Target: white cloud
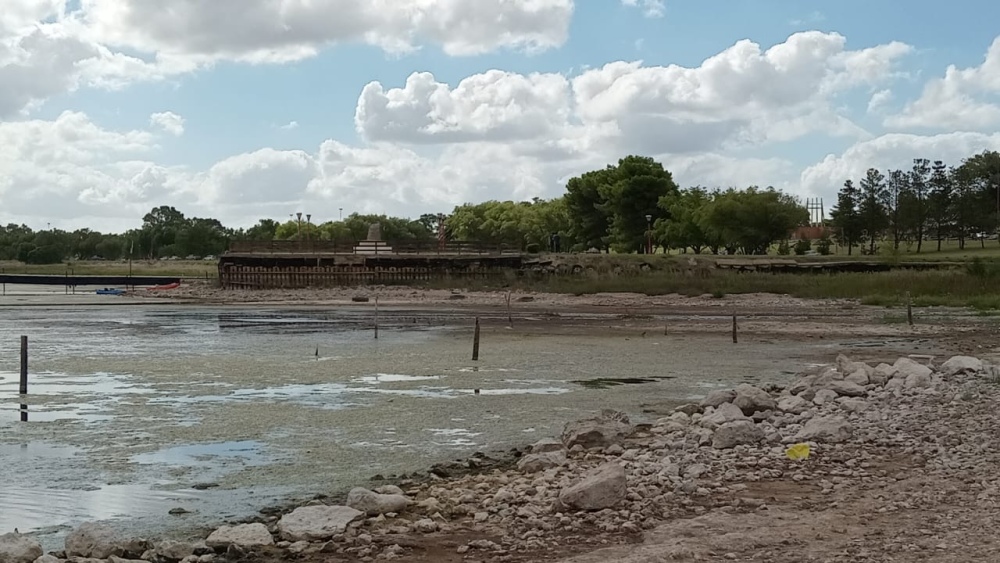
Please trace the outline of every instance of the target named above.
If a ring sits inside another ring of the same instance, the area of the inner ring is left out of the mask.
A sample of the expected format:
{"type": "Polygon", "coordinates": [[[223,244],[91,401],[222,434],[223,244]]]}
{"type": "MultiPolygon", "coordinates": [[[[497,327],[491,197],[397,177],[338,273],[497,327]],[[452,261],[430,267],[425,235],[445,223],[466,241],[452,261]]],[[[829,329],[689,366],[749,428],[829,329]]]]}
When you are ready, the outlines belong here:
{"type": "Polygon", "coordinates": [[[978,131],[991,131],[1000,126],[1000,37],[997,37],[988,49],[983,63],[977,67],[959,69],[954,65],[950,65],[942,78],[936,78],[927,83],[920,98],[906,105],[900,114],[889,116],[885,121],[885,126],[900,128],[926,128],[944,130],[964,129],[978,131]]]}
{"type": "Polygon", "coordinates": [[[167,111],[168,112],[155,113],[150,116],[150,124],[160,128],[170,134],[176,136],[181,136],[184,132],[184,125],[185,121],[183,117],[175,113],[167,111]]]}
{"type": "Polygon", "coordinates": [[[875,92],[871,97],[867,107],[867,113],[878,113],[884,111],[885,107],[892,101],[893,97],[892,91],[888,89],[883,89],[875,92]]]}
{"type": "Polygon", "coordinates": [[[652,18],[659,18],[665,16],[665,4],[664,0],[621,0],[623,5],[631,7],[637,7],[641,9],[645,17],[652,18]]]}
{"type": "Polygon", "coordinates": [[[298,128],[299,127],[299,123],[298,122],[293,120],[279,127],[279,129],[286,131],[290,131],[298,128]]]}

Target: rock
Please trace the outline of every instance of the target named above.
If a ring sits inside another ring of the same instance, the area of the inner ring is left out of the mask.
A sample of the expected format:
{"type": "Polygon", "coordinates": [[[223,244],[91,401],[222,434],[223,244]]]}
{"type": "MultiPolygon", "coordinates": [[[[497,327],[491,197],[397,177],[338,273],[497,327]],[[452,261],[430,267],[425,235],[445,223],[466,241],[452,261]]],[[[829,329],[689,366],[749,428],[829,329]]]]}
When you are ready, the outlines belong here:
{"type": "Polygon", "coordinates": [[[346,503],[348,507],[365,513],[371,516],[394,512],[398,513],[406,509],[410,505],[410,500],[405,496],[396,494],[388,495],[379,494],[363,488],[356,487],[349,492],[346,503]]]}
{"type": "Polygon", "coordinates": [[[708,394],[700,403],[700,407],[711,407],[716,408],[725,403],[731,403],[736,397],[736,391],[732,390],[716,390],[708,394]]]}
{"type": "Polygon", "coordinates": [[[870,383],[878,385],[883,385],[888,381],[893,378],[898,370],[894,367],[884,363],[877,365],[870,376],[870,383]]]}
{"type": "Polygon", "coordinates": [[[904,358],[900,357],[893,365],[897,371],[894,377],[906,379],[913,375],[917,375],[918,379],[929,378],[933,371],[928,367],[917,362],[909,358],[904,358]]]}
{"type": "Polygon", "coordinates": [[[329,539],[335,535],[343,533],[348,525],[355,520],[364,516],[364,512],[345,506],[332,506],[319,505],[301,507],[282,517],[278,524],[278,531],[282,539],[290,541],[317,541],[329,539]]]}
{"type": "Polygon", "coordinates": [[[777,409],[777,403],[768,393],[756,387],[746,384],[741,384],[736,389],[736,395],[732,403],[740,408],[745,415],[749,416],[757,412],[777,409]]]}
{"type": "MultiPolygon", "coordinates": [[[[169,540],[164,540],[157,544],[153,551],[159,558],[171,561],[180,561],[190,556],[194,555],[195,547],[193,544],[169,540]]],[[[144,555],[143,559],[147,559],[144,555]]]]}
{"type": "Polygon", "coordinates": [[[780,411],[793,414],[800,414],[812,408],[812,403],[798,396],[787,396],[781,398],[778,402],[777,407],[780,411]]]}
{"type": "Polygon", "coordinates": [[[438,531],[439,527],[438,523],[430,519],[422,519],[415,522],[413,526],[415,530],[421,533],[432,533],[438,531]]]}
{"type": "Polygon", "coordinates": [[[844,380],[842,381],[835,381],[830,383],[827,388],[830,390],[835,392],[838,396],[859,397],[863,397],[867,395],[866,389],[860,385],[850,381],[844,380]]]}
{"type": "Polygon", "coordinates": [[[115,530],[105,525],[92,522],[88,522],[81,525],[65,538],[64,544],[67,557],[82,557],[100,559],[106,559],[113,555],[120,556],[124,554],[122,549],[118,545],[121,540],[115,530]]]}
{"type": "Polygon", "coordinates": [[[43,556],[43,551],[41,545],[36,541],[30,538],[17,533],[7,533],[0,536],[0,561],[7,563],[32,563],[37,559],[43,556]]]}
{"type": "Polygon", "coordinates": [[[870,406],[866,400],[858,398],[843,398],[838,401],[839,403],[844,410],[851,413],[863,412],[867,410],[870,406]]]}
{"type": "Polygon", "coordinates": [[[612,414],[608,413],[599,417],[567,423],[562,434],[562,442],[567,449],[579,445],[586,449],[597,448],[603,449],[613,444],[620,444],[632,430],[631,424],[616,417],[612,414]]]}
{"type": "MultiPolygon", "coordinates": [[[[121,558],[123,557],[111,556],[113,557],[108,558],[107,563],[147,563],[142,560],[121,558]]],[[[58,562],[58,559],[53,558],[53,562],[54,561],[58,562]]],[[[36,563],[40,563],[37,561],[36,559],[36,563]]]]}
{"type": "Polygon", "coordinates": [[[613,444],[607,448],[606,447],[605,453],[606,455],[617,456],[624,454],[624,449],[621,445],[617,444],[613,444]]]}
{"type": "Polygon", "coordinates": [[[983,362],[978,358],[966,356],[954,356],[943,363],[940,370],[947,376],[953,376],[961,373],[968,374],[972,374],[982,372],[984,368],[983,362]]]}
{"type": "Polygon", "coordinates": [[[933,381],[930,372],[926,373],[918,373],[914,372],[909,374],[904,381],[904,386],[906,389],[929,388],[933,386],[933,381]]]}
{"type": "Polygon", "coordinates": [[[561,451],[565,448],[564,447],[562,442],[553,438],[545,438],[535,443],[531,448],[531,454],[538,454],[561,451]]]}
{"type": "Polygon", "coordinates": [[[853,428],[850,423],[839,417],[827,416],[829,417],[815,417],[806,422],[803,428],[795,435],[794,440],[799,442],[808,441],[836,443],[844,442],[850,439],[853,433],[853,428]]]}
{"type": "Polygon", "coordinates": [[[400,495],[405,496],[405,492],[399,487],[394,485],[384,485],[373,490],[377,493],[388,495],[400,495]]]}
{"type": "Polygon", "coordinates": [[[551,468],[560,466],[565,464],[567,460],[566,455],[561,451],[546,452],[548,453],[530,454],[522,457],[518,462],[517,466],[518,470],[527,473],[537,473],[551,468]]]}
{"type": "Polygon", "coordinates": [[[696,414],[700,414],[704,412],[704,407],[698,404],[690,403],[692,404],[688,404],[682,405],[674,409],[674,413],[675,412],[683,413],[689,416],[696,414]]]}
{"type": "Polygon", "coordinates": [[[816,375],[812,375],[803,377],[794,382],[788,389],[789,393],[794,396],[796,396],[812,388],[817,377],[816,375]]]}
{"type": "Polygon", "coordinates": [[[214,549],[221,548],[227,548],[230,544],[245,548],[269,545],[273,545],[274,541],[266,526],[261,523],[251,523],[231,527],[223,526],[214,531],[206,540],[207,546],[214,549]]]}
{"type": "Polygon", "coordinates": [[[747,420],[747,418],[739,407],[732,403],[723,403],[713,411],[707,414],[701,419],[700,423],[703,427],[710,428],[716,428],[730,422],[743,420],[747,420]]]}
{"type": "Polygon", "coordinates": [[[689,479],[698,479],[703,475],[708,472],[708,467],[704,464],[694,464],[688,467],[684,471],[684,476],[689,479]]]}
{"type": "Polygon", "coordinates": [[[836,367],[839,372],[844,375],[856,373],[859,370],[864,370],[868,375],[873,371],[869,365],[863,362],[856,362],[841,354],[836,359],[836,367]]]}
{"type": "Polygon", "coordinates": [[[716,449],[730,449],[742,444],[754,444],[763,440],[765,436],[763,431],[757,427],[752,421],[742,421],[728,422],[715,431],[712,440],[712,447],[716,449]]]}
{"type": "Polygon", "coordinates": [[[856,384],[862,387],[870,383],[870,379],[868,371],[863,369],[859,369],[845,378],[845,381],[856,384]]]}
{"type": "MultiPolygon", "coordinates": [[[[46,554],[34,560],[34,563],[62,563],[65,561],[50,554],[46,554]]],[[[109,563],[114,563],[113,558],[109,558],[109,563]]],[[[2,550],[0,550],[0,555],[3,555],[2,550]]],[[[16,563],[16,559],[12,562],[16,563]]]]}
{"type": "Polygon", "coordinates": [[[585,474],[579,482],[562,490],[559,495],[558,499],[561,506],[571,509],[586,511],[601,510],[614,507],[625,499],[627,491],[627,482],[624,468],[617,463],[613,462],[603,465],[585,474]]]}
{"type": "Polygon", "coordinates": [[[820,406],[828,402],[835,400],[838,396],[837,392],[830,389],[821,389],[814,394],[813,403],[820,406]]]}

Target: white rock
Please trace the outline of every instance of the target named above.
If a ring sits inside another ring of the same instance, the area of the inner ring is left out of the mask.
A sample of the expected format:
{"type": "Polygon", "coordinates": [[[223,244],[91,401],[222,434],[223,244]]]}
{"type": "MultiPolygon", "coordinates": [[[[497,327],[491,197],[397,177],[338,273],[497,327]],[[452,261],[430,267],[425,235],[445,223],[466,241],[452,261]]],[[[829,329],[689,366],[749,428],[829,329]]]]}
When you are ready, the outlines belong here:
{"type": "Polygon", "coordinates": [[[88,522],[81,525],[65,538],[64,544],[67,557],[80,557],[100,559],[106,559],[113,555],[119,556],[124,554],[118,544],[121,539],[115,530],[106,525],[93,522],[88,522]]]}
{"type": "Polygon", "coordinates": [[[694,464],[686,468],[684,472],[684,477],[691,479],[697,479],[709,471],[706,465],[698,463],[700,464],[694,464]]]}
{"type": "Polygon", "coordinates": [[[278,524],[278,530],[282,539],[290,541],[316,541],[328,539],[335,535],[343,533],[348,525],[355,520],[362,517],[365,513],[346,506],[334,506],[317,505],[301,507],[282,517],[278,524]]]}
{"type": "Polygon", "coordinates": [[[758,412],[777,409],[776,401],[766,392],[758,388],[748,384],[741,384],[736,389],[736,396],[733,401],[733,404],[741,409],[743,413],[748,416],[758,412]]]}
{"type": "Polygon", "coordinates": [[[538,454],[562,451],[564,447],[562,442],[553,438],[545,438],[535,443],[531,448],[531,454],[538,454]]]}
{"type": "Polygon", "coordinates": [[[844,442],[850,439],[853,433],[853,428],[850,423],[839,417],[827,416],[829,417],[815,417],[809,420],[799,432],[793,437],[797,441],[811,441],[837,443],[844,442]]]}
{"type": "Polygon", "coordinates": [[[563,506],[571,509],[591,511],[614,507],[625,499],[627,491],[627,482],[624,468],[618,463],[612,462],[603,465],[585,474],[579,482],[562,490],[559,495],[559,503],[563,506]]]}
{"type": "Polygon", "coordinates": [[[793,414],[800,414],[812,408],[812,403],[798,396],[790,396],[782,397],[778,402],[777,407],[780,411],[793,414]]]}
{"type": "Polygon", "coordinates": [[[414,529],[421,533],[432,533],[438,531],[439,527],[438,523],[430,519],[422,519],[414,522],[414,529]]]}
{"type": "Polygon", "coordinates": [[[584,449],[599,448],[605,448],[613,444],[619,444],[623,442],[625,437],[631,433],[632,429],[631,424],[624,421],[606,416],[571,422],[566,424],[562,435],[562,442],[566,448],[570,449],[577,445],[581,445],[584,449]]]}
{"type": "Polygon", "coordinates": [[[905,379],[912,375],[916,375],[920,378],[929,377],[933,371],[930,368],[915,361],[909,358],[901,357],[893,365],[897,371],[894,377],[905,379]]]}
{"type": "Polygon", "coordinates": [[[374,489],[376,493],[388,495],[400,495],[405,496],[405,492],[397,486],[393,485],[385,485],[374,489]]]}
{"type": "Polygon", "coordinates": [[[253,523],[234,526],[223,526],[214,531],[205,541],[209,548],[226,548],[232,544],[242,548],[273,545],[274,541],[266,526],[261,523],[253,523]]]}
{"type": "Polygon", "coordinates": [[[929,369],[927,373],[918,373],[914,372],[907,375],[903,386],[908,389],[929,388],[933,386],[933,382],[931,373],[929,369]]]}
{"type": "Polygon", "coordinates": [[[716,430],[713,436],[712,443],[712,447],[716,449],[730,449],[742,444],[754,444],[762,441],[765,437],[764,432],[755,425],[752,421],[746,420],[740,420],[726,423],[716,430]]]}
{"type": "Polygon", "coordinates": [[[179,561],[194,554],[195,548],[194,544],[170,540],[164,540],[157,544],[154,551],[160,558],[173,561],[179,561]]]}
{"type": "Polygon", "coordinates": [[[43,551],[40,544],[31,538],[15,533],[0,534],[0,561],[7,563],[32,563],[38,558],[43,556],[43,551]]]}
{"type": "Polygon", "coordinates": [[[828,389],[834,391],[838,396],[861,397],[868,395],[866,389],[860,385],[850,381],[844,380],[842,381],[833,381],[828,385],[828,389]]]}
{"type": "Polygon", "coordinates": [[[941,371],[947,376],[953,376],[960,373],[972,374],[982,372],[984,368],[983,361],[975,357],[963,356],[953,356],[942,364],[941,371]]]}
{"type": "Polygon", "coordinates": [[[894,377],[898,370],[894,367],[884,363],[882,363],[875,367],[874,371],[870,378],[871,383],[878,385],[883,385],[894,377]]]}
{"type": "Polygon", "coordinates": [[[733,390],[716,390],[711,392],[700,402],[700,406],[705,407],[712,407],[716,408],[725,403],[731,403],[736,397],[736,392],[733,390]]]}
{"type": "Polygon", "coordinates": [[[410,501],[407,497],[397,494],[391,494],[383,495],[363,488],[357,487],[350,490],[347,497],[346,506],[365,513],[371,516],[395,512],[396,513],[401,512],[409,506],[410,501]]]}
{"type": "Polygon", "coordinates": [[[841,398],[838,402],[845,411],[852,413],[863,412],[869,409],[870,405],[866,400],[858,398],[841,398]]]}
{"type": "Polygon", "coordinates": [[[535,454],[529,454],[521,458],[518,462],[517,466],[518,470],[527,473],[537,473],[552,468],[564,465],[567,461],[566,455],[561,450],[535,454]]]}
{"type": "MultiPolygon", "coordinates": [[[[34,563],[64,563],[65,560],[56,557],[48,554],[46,554],[34,560],[34,563]]],[[[114,563],[113,558],[109,558],[109,563],[114,563]]]]}
{"type": "Polygon", "coordinates": [[[838,396],[837,392],[829,389],[823,389],[816,392],[813,401],[817,405],[822,405],[828,402],[835,400],[838,396]]]}
{"type": "Polygon", "coordinates": [[[748,420],[741,409],[733,403],[723,403],[716,408],[710,413],[706,414],[700,421],[700,425],[707,428],[715,428],[734,421],[748,420]]]}
{"type": "Polygon", "coordinates": [[[864,386],[870,384],[870,379],[868,371],[863,369],[860,369],[845,377],[845,381],[856,384],[860,386],[864,386]]]}

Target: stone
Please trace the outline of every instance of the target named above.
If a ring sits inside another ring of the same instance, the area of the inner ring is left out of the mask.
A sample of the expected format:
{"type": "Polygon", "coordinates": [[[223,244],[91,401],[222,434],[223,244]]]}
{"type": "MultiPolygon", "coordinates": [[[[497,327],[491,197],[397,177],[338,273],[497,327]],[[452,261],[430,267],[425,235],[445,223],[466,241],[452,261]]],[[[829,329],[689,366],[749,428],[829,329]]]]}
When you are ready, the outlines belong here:
{"type": "Polygon", "coordinates": [[[732,390],[715,390],[708,394],[700,403],[700,407],[711,407],[716,408],[725,403],[731,403],[736,397],[736,391],[732,390]]]}
{"type": "Polygon", "coordinates": [[[614,507],[625,499],[627,491],[627,481],[624,469],[620,464],[612,462],[603,465],[585,474],[579,482],[562,490],[558,498],[560,505],[567,508],[584,511],[595,511],[614,507]]]}
{"type": "Polygon", "coordinates": [[[613,444],[621,444],[625,438],[632,430],[631,424],[618,418],[611,414],[602,414],[602,416],[594,418],[581,420],[567,423],[562,434],[562,441],[565,448],[570,449],[580,444],[584,449],[598,448],[603,449],[613,444]]]}
{"type": "Polygon", "coordinates": [[[691,403],[675,407],[674,412],[684,413],[689,416],[696,414],[700,414],[704,412],[704,407],[698,404],[691,403]]]}
{"type": "Polygon", "coordinates": [[[792,395],[796,396],[812,388],[817,377],[816,375],[812,375],[803,377],[797,380],[788,388],[788,392],[792,395]]]}
{"type": "Polygon", "coordinates": [[[381,226],[379,222],[377,222],[370,225],[366,239],[366,241],[382,241],[382,237],[381,226]]]}
{"type": "Polygon", "coordinates": [[[399,487],[394,485],[385,485],[374,489],[376,493],[388,495],[401,495],[405,496],[405,492],[399,487]]]}
{"type": "Polygon", "coordinates": [[[912,375],[917,375],[919,380],[931,376],[932,370],[928,367],[913,360],[913,359],[901,357],[893,365],[897,371],[894,377],[905,379],[912,375]]]}
{"type": "Polygon", "coordinates": [[[740,421],[728,422],[716,430],[712,439],[712,447],[716,449],[730,449],[742,444],[755,444],[765,439],[765,433],[760,429],[751,421],[740,421]]]}
{"type": "Polygon", "coordinates": [[[984,370],[983,362],[978,358],[966,356],[953,356],[943,363],[940,370],[947,376],[953,376],[959,374],[973,374],[981,372],[984,370]]]}
{"type": "MultiPolygon", "coordinates": [[[[147,563],[143,560],[131,559],[127,559],[122,557],[112,556],[107,559],[107,563],[147,563]]],[[[58,559],[54,559],[54,561],[59,561],[58,559]]],[[[37,561],[36,559],[36,563],[40,563],[37,561]]]]}
{"type": "MultiPolygon", "coordinates": [[[[195,551],[195,546],[189,543],[170,540],[165,540],[158,543],[153,551],[159,558],[171,561],[180,561],[193,555],[195,551]]],[[[144,555],[143,559],[147,559],[144,555]]]]}
{"type": "Polygon", "coordinates": [[[688,467],[684,470],[684,476],[689,479],[697,479],[707,473],[709,469],[705,464],[697,463],[699,464],[694,464],[688,467]]]}
{"type": "Polygon", "coordinates": [[[856,362],[851,360],[841,353],[836,359],[836,367],[839,372],[844,375],[853,374],[859,370],[863,370],[867,373],[871,373],[872,369],[869,365],[863,362],[856,362]]]}
{"type": "Polygon", "coordinates": [[[741,409],[733,403],[723,403],[701,419],[700,424],[704,427],[713,429],[730,422],[748,420],[741,409]]]}
{"type": "Polygon", "coordinates": [[[861,386],[867,386],[870,382],[870,377],[868,371],[863,369],[860,369],[845,377],[845,381],[861,386]]]}
{"type": "Polygon", "coordinates": [[[531,454],[539,454],[560,451],[564,449],[563,443],[560,441],[553,438],[545,438],[532,445],[531,450],[531,454]]]}
{"type": "Polygon", "coordinates": [[[350,523],[364,516],[364,512],[345,506],[335,506],[318,505],[301,507],[282,517],[278,524],[277,528],[281,538],[290,541],[319,541],[328,539],[344,532],[350,523]]]}
{"type": "Polygon", "coordinates": [[[617,444],[613,444],[607,448],[606,447],[605,453],[606,455],[617,456],[624,454],[624,449],[621,445],[617,444]]]}
{"type": "Polygon", "coordinates": [[[825,417],[815,417],[806,422],[802,429],[795,435],[794,440],[800,442],[808,441],[838,443],[844,442],[850,439],[853,434],[853,426],[842,418],[831,416],[825,417]]]}
{"type": "Polygon", "coordinates": [[[16,533],[7,533],[0,536],[0,561],[7,563],[32,563],[37,559],[43,556],[43,551],[41,545],[36,541],[29,537],[16,533]]]}
{"type": "MultiPolygon", "coordinates": [[[[34,560],[34,563],[64,563],[64,560],[49,554],[46,554],[34,560]]],[[[109,558],[109,563],[114,563],[114,558],[109,558]]],[[[18,560],[11,560],[15,563],[18,560]]],[[[0,555],[2,555],[2,551],[0,551],[0,555]]]]}
{"type": "Polygon", "coordinates": [[[537,473],[552,468],[564,465],[567,460],[566,455],[561,451],[554,451],[550,452],[535,454],[530,454],[522,457],[518,462],[517,466],[518,470],[527,473],[537,473]]]}
{"type": "Polygon", "coordinates": [[[844,380],[842,381],[835,381],[830,383],[827,388],[830,390],[835,392],[838,396],[859,397],[863,397],[867,395],[867,391],[863,386],[850,381],[844,380]]]}
{"type": "Polygon", "coordinates": [[[107,525],[92,522],[88,522],[81,525],[65,538],[64,544],[67,557],[82,557],[100,559],[106,559],[113,555],[120,556],[124,554],[119,544],[121,540],[116,531],[107,525]]]}
{"type": "Polygon", "coordinates": [[[371,516],[395,512],[396,513],[401,512],[409,506],[410,500],[406,496],[395,494],[387,495],[379,494],[363,488],[357,487],[352,489],[348,494],[346,505],[351,508],[365,513],[371,516]]]}
{"type": "Polygon", "coordinates": [[[929,388],[933,386],[933,380],[930,372],[926,373],[921,373],[913,372],[906,376],[904,383],[904,387],[907,389],[916,389],[929,388]]]}
{"type": "Polygon", "coordinates": [[[869,378],[872,384],[883,385],[888,381],[892,379],[898,370],[894,367],[884,363],[881,363],[876,366],[869,378]]]}
{"type": "Polygon", "coordinates": [[[793,414],[800,414],[809,410],[813,406],[811,402],[807,401],[801,397],[797,396],[787,396],[782,398],[778,401],[777,408],[783,412],[793,414]]]}
{"type": "Polygon", "coordinates": [[[866,400],[858,398],[843,398],[838,401],[841,406],[841,408],[848,412],[853,413],[864,412],[871,406],[866,400]]]}
{"type": "Polygon", "coordinates": [[[244,548],[273,545],[274,541],[266,526],[261,523],[252,523],[233,526],[223,526],[212,532],[206,540],[207,546],[214,549],[221,548],[226,548],[230,545],[235,545],[244,548]]]}
{"type": "Polygon", "coordinates": [[[777,403],[768,393],[757,387],[747,384],[741,384],[736,389],[736,395],[732,403],[740,408],[745,415],[749,416],[757,412],[777,409],[777,403]]]}
{"type": "Polygon", "coordinates": [[[816,391],[813,399],[813,403],[820,406],[828,402],[835,400],[838,396],[837,392],[833,390],[829,389],[820,389],[822,390],[816,391]]]}
{"type": "Polygon", "coordinates": [[[430,519],[422,519],[415,522],[413,526],[415,530],[421,533],[432,533],[438,531],[439,527],[438,523],[430,519]]]}

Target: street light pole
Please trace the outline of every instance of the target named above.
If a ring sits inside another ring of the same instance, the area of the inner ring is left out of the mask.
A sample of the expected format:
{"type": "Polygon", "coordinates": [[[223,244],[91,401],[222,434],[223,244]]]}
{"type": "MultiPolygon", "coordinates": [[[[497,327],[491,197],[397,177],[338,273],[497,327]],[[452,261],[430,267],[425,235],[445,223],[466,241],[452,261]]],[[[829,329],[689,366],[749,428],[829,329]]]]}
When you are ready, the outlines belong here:
{"type": "Polygon", "coordinates": [[[648,213],[645,217],[647,221],[647,228],[646,235],[647,233],[646,250],[646,254],[652,254],[652,236],[651,225],[652,215],[648,213]]]}

